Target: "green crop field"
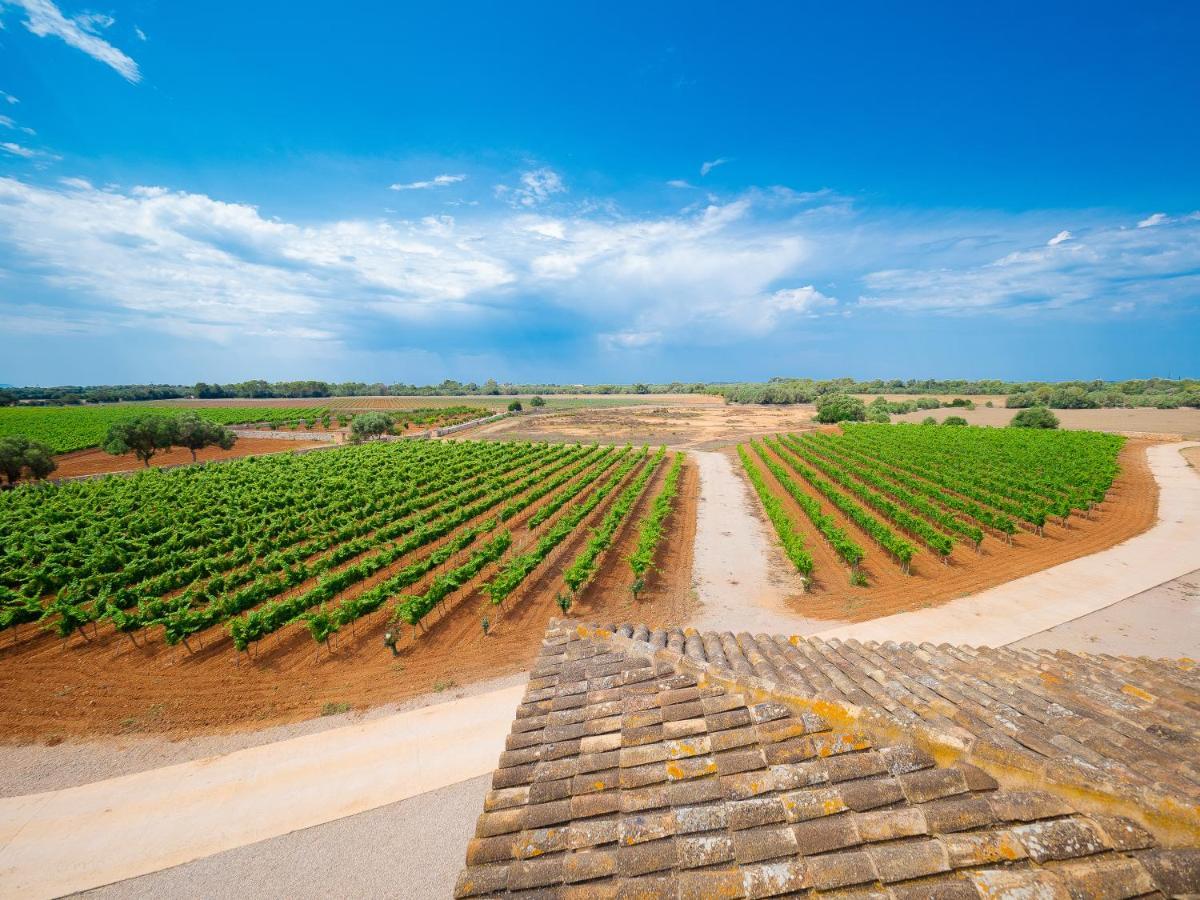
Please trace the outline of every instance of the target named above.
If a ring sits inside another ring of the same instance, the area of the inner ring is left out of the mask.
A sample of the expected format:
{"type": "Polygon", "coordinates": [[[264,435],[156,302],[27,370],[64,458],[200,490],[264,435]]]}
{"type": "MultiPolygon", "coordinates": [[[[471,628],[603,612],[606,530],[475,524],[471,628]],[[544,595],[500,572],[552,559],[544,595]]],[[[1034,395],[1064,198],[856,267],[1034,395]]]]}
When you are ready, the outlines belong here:
{"type": "MultiPolygon", "coordinates": [[[[214,629],[241,651],[288,626],[303,627],[320,643],[369,614],[387,609],[389,622],[415,625],[466,584],[482,577],[481,593],[492,605],[504,602],[594,511],[605,516],[567,569],[569,589],[577,592],[597,573],[599,561],[663,464],[665,450],[519,442],[410,442],[368,444],[305,454],[262,457],[82,482],[20,487],[0,494],[0,631],[34,622],[64,637],[110,627],[134,640],[146,635],[174,644],[214,629]],[[524,546],[512,547],[514,529],[524,546]]],[[[662,517],[651,512],[648,543],[658,545],[662,517]]],[[[663,484],[670,505],[678,469],[663,484]]]]}
{"type": "Polygon", "coordinates": [[[1106,433],[1002,428],[962,428],[845,424],[841,435],[819,433],[779,436],[739,448],[741,459],[791,562],[806,580],[813,574],[813,558],[803,539],[808,527],[832,547],[840,561],[850,568],[853,584],[861,561],[877,552],[907,573],[914,557],[925,552],[945,561],[958,543],[977,550],[988,535],[1008,543],[1019,530],[1041,535],[1048,520],[1066,525],[1072,515],[1089,514],[1106,496],[1119,471],[1117,458],[1125,438],[1106,433]],[[790,518],[766,482],[759,465],[766,469],[804,515],[790,518]]]}
{"type": "MultiPolygon", "coordinates": [[[[183,407],[176,407],[142,404],[117,404],[119,405],[47,407],[23,406],[0,408],[0,437],[21,436],[47,444],[57,454],[99,445],[111,425],[141,414],[174,415],[183,411],[183,407]]],[[[321,407],[214,407],[193,410],[203,418],[224,425],[261,423],[282,427],[294,426],[302,422],[318,422],[327,412],[321,407]]]]}

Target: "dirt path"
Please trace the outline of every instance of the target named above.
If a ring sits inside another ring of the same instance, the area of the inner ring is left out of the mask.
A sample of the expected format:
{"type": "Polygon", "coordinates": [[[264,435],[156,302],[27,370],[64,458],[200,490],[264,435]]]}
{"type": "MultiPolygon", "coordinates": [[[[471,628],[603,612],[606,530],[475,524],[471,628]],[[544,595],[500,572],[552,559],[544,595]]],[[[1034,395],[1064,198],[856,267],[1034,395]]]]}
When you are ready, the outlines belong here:
{"type": "Polygon", "coordinates": [[[699,602],[688,624],[700,630],[806,633],[828,625],[827,621],[806,620],[799,612],[799,600],[803,595],[798,576],[789,568],[774,539],[756,513],[746,480],[734,469],[735,461],[725,453],[710,451],[692,451],[700,473],[700,492],[696,528],[693,579],[699,602]]]}
{"type": "Polygon", "coordinates": [[[518,686],[306,736],[57,791],[0,800],[0,896],[56,897],[144,874],[368,810],[454,784],[492,771],[525,686],[518,686]],[[63,827],[70,827],[71,841],[62,841],[63,827]]]}
{"type": "Polygon", "coordinates": [[[1157,520],[1152,528],[1104,551],[1081,557],[935,608],[908,612],[821,631],[820,637],[842,639],[946,642],[994,646],[1009,644],[1115,604],[1200,567],[1200,477],[1179,451],[1194,444],[1170,443],[1148,447],[1147,462],[1159,488],[1157,520]]]}

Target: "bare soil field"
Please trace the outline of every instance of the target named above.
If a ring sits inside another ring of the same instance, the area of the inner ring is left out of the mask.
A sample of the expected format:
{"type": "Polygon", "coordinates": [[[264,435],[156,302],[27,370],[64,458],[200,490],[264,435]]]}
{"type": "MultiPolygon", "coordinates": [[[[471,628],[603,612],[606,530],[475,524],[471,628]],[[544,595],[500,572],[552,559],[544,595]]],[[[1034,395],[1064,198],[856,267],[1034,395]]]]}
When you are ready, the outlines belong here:
{"type": "Polygon", "coordinates": [[[850,396],[858,397],[868,403],[880,395],[890,402],[899,402],[914,401],[919,397],[932,397],[942,402],[949,402],[958,398],[968,399],[981,408],[990,400],[996,407],[1003,407],[1007,395],[977,395],[955,394],[926,393],[920,394],[898,394],[885,393],[881,394],[851,394],[850,396]]]}
{"type": "MultiPolygon", "coordinates": [[[[1104,502],[1095,509],[1091,521],[1072,516],[1068,528],[1048,522],[1042,538],[1024,530],[1013,537],[1011,546],[995,536],[986,536],[979,553],[957,542],[946,566],[925,551],[913,559],[910,576],[904,575],[898,564],[884,555],[867,536],[801,478],[795,479],[846,531],[860,541],[869,554],[861,567],[868,579],[868,587],[851,586],[846,567],[771,473],[759,463],[759,468],[802,532],[814,559],[814,580],[809,592],[788,599],[801,615],[814,619],[860,622],[895,613],[934,606],[1113,546],[1148,529],[1157,518],[1158,487],[1147,464],[1145,450],[1151,442],[1131,438],[1120,453],[1121,472],[1104,502]]],[[[755,512],[766,522],[760,503],[754,503],[755,512]]],[[[736,468],[742,465],[730,449],[736,468]]]]}
{"type": "MultiPolygon", "coordinates": [[[[1171,410],[1163,410],[1147,408],[1132,409],[1052,410],[1061,422],[1061,428],[1126,433],[1157,437],[1164,440],[1200,438],[1200,409],[1183,408],[1171,410]]],[[[1018,410],[1002,408],[1001,402],[994,408],[987,408],[980,405],[974,410],[944,408],[930,411],[921,411],[892,417],[893,422],[919,422],[931,415],[940,422],[949,415],[961,416],[974,425],[1007,426],[1018,410]]]]}
{"type": "MultiPolygon", "coordinates": [[[[57,456],[58,468],[52,477],[58,478],[135,471],[145,468],[142,462],[132,453],[117,456],[111,455],[98,448],[91,448],[57,456]]],[[[240,438],[230,450],[211,447],[198,451],[196,462],[209,462],[240,458],[248,456],[288,452],[322,446],[327,446],[328,442],[240,438]]],[[[173,448],[168,451],[158,453],[150,460],[150,467],[155,468],[189,464],[193,463],[191,452],[183,448],[173,448]]]]}
{"type": "MultiPolygon", "coordinates": [[[[214,406],[245,407],[291,407],[304,406],[327,407],[333,410],[397,410],[454,406],[476,406],[494,409],[504,409],[512,400],[521,400],[524,404],[535,395],[529,394],[510,395],[420,396],[377,396],[302,398],[236,398],[151,401],[149,405],[192,407],[200,408],[214,406]]],[[[674,394],[551,394],[543,396],[549,407],[612,407],[664,403],[672,405],[704,405],[723,402],[720,398],[708,395],[674,394]]]]}
{"type": "MultiPolygon", "coordinates": [[[[600,522],[618,491],[614,491],[500,609],[490,605],[480,591],[484,577],[465,587],[442,610],[429,616],[423,634],[406,627],[395,658],[381,643],[391,606],[360,620],[354,629],[340,633],[331,647],[317,646],[303,628],[289,627],[267,640],[253,657],[235,652],[220,625],[198,636],[194,652],[166,645],[157,634],[138,646],[106,625],[92,639],[76,633],[66,645],[31,622],[0,638],[0,741],[11,744],[35,741],[51,744],[87,736],[152,735],[176,739],[198,734],[221,734],[300,721],[349,708],[358,710],[522,671],[535,656],[548,618],[561,614],[554,600],[564,589],[561,574],[588,540],[589,529],[600,522]],[[486,637],[480,623],[485,614],[492,620],[486,637]]],[[[582,591],[570,614],[593,620],[634,620],[657,624],[685,622],[691,605],[691,561],[698,480],[694,465],[687,464],[657,570],[636,602],[628,590],[631,574],[625,559],[636,536],[633,518],[620,530],[593,583],[582,591]]],[[[524,524],[526,517],[513,520],[514,553],[537,539],[524,524]]],[[[665,459],[632,516],[639,517],[668,471],[665,459]]]]}
{"type": "Polygon", "coordinates": [[[708,398],[703,404],[690,397],[688,402],[669,405],[648,405],[615,409],[585,409],[523,416],[491,423],[471,431],[469,437],[506,440],[517,439],[560,441],[594,441],[611,444],[638,443],[664,444],[674,449],[713,449],[780,431],[799,431],[813,427],[811,420],[816,409],[808,405],[780,406],[729,405],[718,399],[708,398]]]}

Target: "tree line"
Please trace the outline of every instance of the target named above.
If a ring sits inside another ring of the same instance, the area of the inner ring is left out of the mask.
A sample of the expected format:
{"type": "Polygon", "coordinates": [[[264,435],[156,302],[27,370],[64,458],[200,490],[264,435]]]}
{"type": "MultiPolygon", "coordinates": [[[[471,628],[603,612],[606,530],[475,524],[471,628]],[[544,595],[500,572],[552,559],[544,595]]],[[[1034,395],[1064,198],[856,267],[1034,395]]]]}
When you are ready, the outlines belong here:
{"type": "Polygon", "coordinates": [[[689,382],[609,384],[563,384],[502,382],[492,379],[465,382],[449,379],[430,385],[357,381],[335,382],[316,380],[270,382],[259,379],[227,384],[200,382],[193,385],[146,385],[18,387],[0,387],[0,406],[20,403],[65,404],[125,402],[179,399],[272,399],[371,396],[494,396],[583,394],[588,395],[701,394],[719,396],[731,403],[770,404],[814,403],[819,397],[832,394],[955,394],[967,396],[1006,395],[1008,408],[1023,408],[1038,405],[1056,408],[1149,407],[1165,408],[1200,407],[1200,379],[1150,379],[1119,381],[1011,382],[998,380],[926,379],[856,380],[852,378],[823,379],[776,377],[764,382],[689,382]]]}

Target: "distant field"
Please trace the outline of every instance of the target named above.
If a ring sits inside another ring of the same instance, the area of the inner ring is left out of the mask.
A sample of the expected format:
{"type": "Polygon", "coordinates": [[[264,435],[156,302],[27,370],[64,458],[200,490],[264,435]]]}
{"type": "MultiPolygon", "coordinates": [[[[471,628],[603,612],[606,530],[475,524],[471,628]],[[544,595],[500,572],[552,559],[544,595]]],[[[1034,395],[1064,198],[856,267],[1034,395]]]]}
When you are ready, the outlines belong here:
{"type": "MultiPolygon", "coordinates": [[[[0,437],[21,435],[48,445],[57,453],[65,453],[97,445],[103,440],[108,429],[113,423],[125,421],[138,414],[151,413],[169,415],[178,410],[178,406],[138,404],[116,404],[101,406],[35,407],[0,407],[0,437]]],[[[320,407],[297,405],[287,407],[259,408],[213,408],[196,410],[203,418],[225,425],[265,422],[286,428],[302,421],[317,422],[326,411],[320,407]]]]}
{"type": "MultiPolygon", "coordinates": [[[[1172,410],[1168,409],[1138,408],[1130,409],[1113,408],[1109,409],[1054,409],[1054,413],[1059,419],[1063,430],[1088,430],[1156,435],[1180,435],[1187,439],[1200,438],[1200,409],[1182,408],[1172,410]]],[[[1018,410],[1004,408],[998,402],[995,408],[987,408],[980,404],[973,410],[946,408],[928,411],[921,411],[892,417],[892,422],[920,422],[927,416],[932,416],[939,421],[951,415],[964,417],[971,425],[1007,426],[1018,410]]]]}
{"type": "MultiPolygon", "coordinates": [[[[311,401],[335,410],[383,410],[425,408],[466,405],[486,408],[492,410],[504,410],[515,398],[527,406],[532,394],[492,396],[375,396],[315,398],[311,401]]],[[[546,409],[555,410],[650,405],[720,405],[723,401],[717,397],[706,395],[669,394],[648,394],[644,395],[545,395],[546,409]]],[[[199,408],[230,407],[267,407],[292,406],[302,401],[291,399],[237,399],[154,401],[146,405],[184,406],[199,408]]]]}

